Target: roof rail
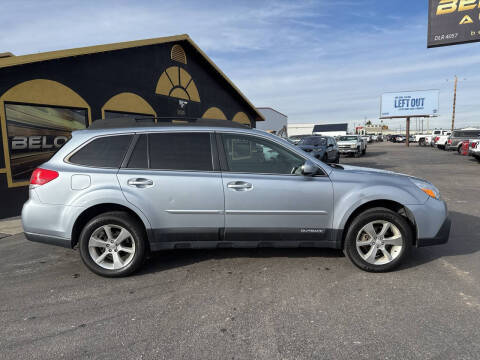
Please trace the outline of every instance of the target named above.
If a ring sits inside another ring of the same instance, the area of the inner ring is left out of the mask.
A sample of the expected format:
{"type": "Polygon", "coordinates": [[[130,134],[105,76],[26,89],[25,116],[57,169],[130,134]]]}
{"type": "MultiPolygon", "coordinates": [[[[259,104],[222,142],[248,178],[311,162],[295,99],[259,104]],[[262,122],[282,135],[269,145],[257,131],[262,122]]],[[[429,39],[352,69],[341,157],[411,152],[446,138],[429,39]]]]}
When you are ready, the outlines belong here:
{"type": "Polygon", "coordinates": [[[92,130],[99,129],[127,128],[144,127],[170,127],[174,126],[177,127],[188,126],[211,127],[247,128],[250,128],[246,125],[228,120],[210,119],[190,117],[168,116],[170,117],[136,117],[133,115],[129,117],[125,116],[116,118],[94,120],[88,128],[92,130]]]}

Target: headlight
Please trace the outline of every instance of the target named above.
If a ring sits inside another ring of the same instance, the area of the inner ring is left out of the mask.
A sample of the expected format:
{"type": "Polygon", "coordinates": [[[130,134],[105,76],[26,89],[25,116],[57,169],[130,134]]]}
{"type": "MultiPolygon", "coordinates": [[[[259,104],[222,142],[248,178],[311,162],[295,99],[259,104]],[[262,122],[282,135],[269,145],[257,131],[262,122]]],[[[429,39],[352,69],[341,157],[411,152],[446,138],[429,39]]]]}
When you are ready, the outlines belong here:
{"type": "Polygon", "coordinates": [[[351,144],[350,147],[351,148],[356,148],[356,145],[355,144],[351,144]]]}
{"type": "Polygon", "coordinates": [[[439,200],[440,198],[440,193],[438,189],[432,184],[431,183],[415,179],[416,180],[412,179],[411,180],[415,185],[429,196],[435,199],[439,200]]]}

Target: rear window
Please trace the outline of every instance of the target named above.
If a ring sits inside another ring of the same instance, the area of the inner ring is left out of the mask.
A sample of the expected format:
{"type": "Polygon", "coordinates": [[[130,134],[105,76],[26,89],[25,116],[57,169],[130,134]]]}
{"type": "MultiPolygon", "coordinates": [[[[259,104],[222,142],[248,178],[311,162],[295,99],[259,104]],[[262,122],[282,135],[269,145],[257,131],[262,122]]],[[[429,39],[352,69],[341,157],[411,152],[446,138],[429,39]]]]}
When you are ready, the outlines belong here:
{"type": "Polygon", "coordinates": [[[327,141],[326,138],[322,137],[309,137],[301,140],[300,144],[303,145],[311,145],[315,146],[326,145],[327,141]]]}
{"type": "Polygon", "coordinates": [[[128,168],[146,168],[162,170],[208,171],[213,171],[210,137],[210,133],[157,133],[155,134],[145,134],[140,137],[129,160],[128,168]]]}
{"type": "Polygon", "coordinates": [[[129,146],[132,136],[133,135],[120,135],[118,136],[107,136],[98,138],[92,141],[73,154],[68,161],[74,164],[94,167],[115,168],[119,168],[129,146]]]}

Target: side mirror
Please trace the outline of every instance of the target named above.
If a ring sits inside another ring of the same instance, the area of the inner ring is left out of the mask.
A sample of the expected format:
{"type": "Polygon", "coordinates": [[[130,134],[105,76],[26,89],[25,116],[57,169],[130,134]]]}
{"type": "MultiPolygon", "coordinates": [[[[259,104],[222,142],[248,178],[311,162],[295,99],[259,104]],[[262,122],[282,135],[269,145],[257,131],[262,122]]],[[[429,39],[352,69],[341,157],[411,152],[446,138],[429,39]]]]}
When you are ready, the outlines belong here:
{"type": "Polygon", "coordinates": [[[310,161],[306,161],[302,167],[302,172],[301,170],[302,175],[307,176],[313,176],[317,174],[318,172],[318,168],[311,162],[310,161]]]}

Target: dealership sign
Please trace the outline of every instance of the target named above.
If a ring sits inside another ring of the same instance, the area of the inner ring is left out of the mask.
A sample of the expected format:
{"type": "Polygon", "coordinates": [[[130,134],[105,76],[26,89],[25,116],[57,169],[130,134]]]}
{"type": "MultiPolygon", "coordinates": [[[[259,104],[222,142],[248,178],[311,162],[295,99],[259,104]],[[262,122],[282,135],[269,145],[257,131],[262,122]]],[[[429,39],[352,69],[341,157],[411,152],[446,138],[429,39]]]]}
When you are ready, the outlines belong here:
{"type": "Polygon", "coordinates": [[[480,41],[480,0],[429,0],[429,7],[428,42],[427,47],[433,47],[451,45],[471,42],[480,41]]]}
{"type": "Polygon", "coordinates": [[[415,91],[405,92],[387,93],[383,94],[381,100],[381,109],[380,118],[398,118],[413,117],[434,116],[438,116],[439,102],[439,90],[427,90],[423,91],[415,91]]]}

